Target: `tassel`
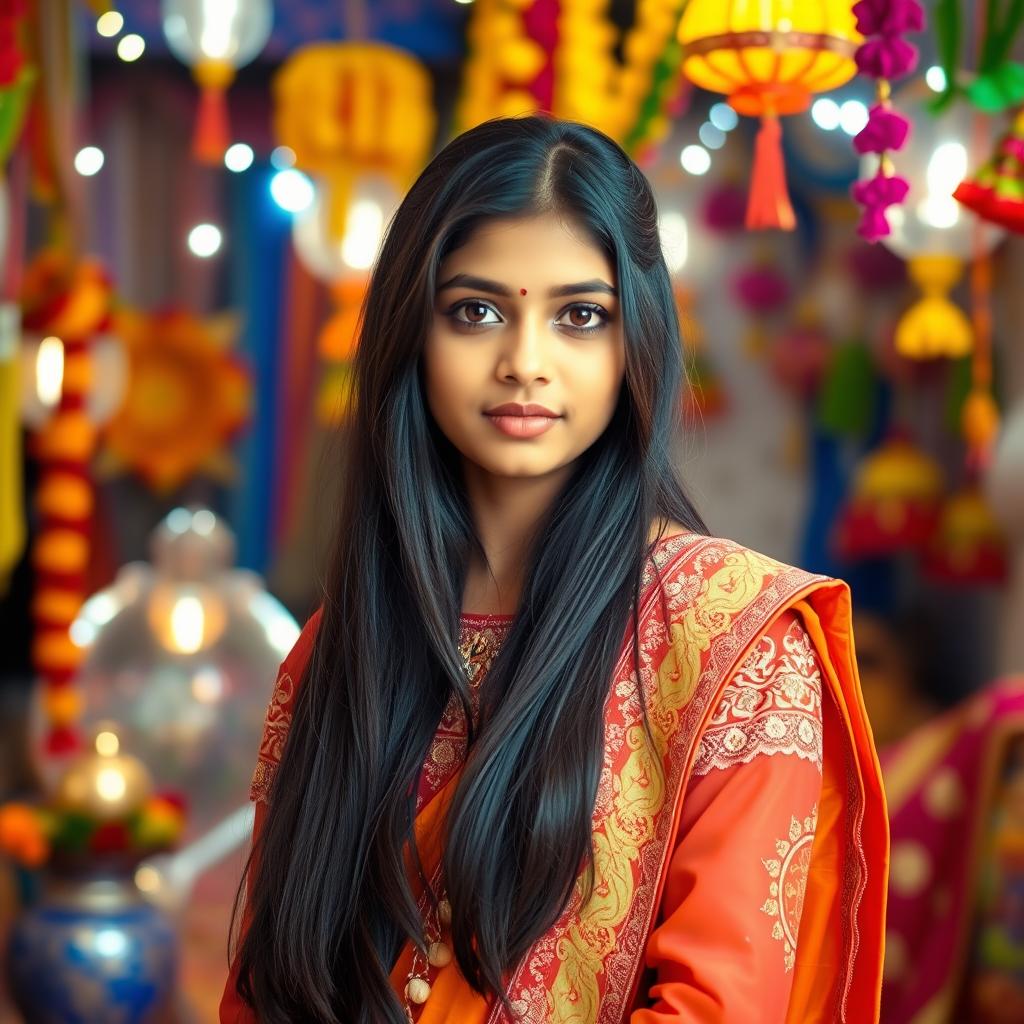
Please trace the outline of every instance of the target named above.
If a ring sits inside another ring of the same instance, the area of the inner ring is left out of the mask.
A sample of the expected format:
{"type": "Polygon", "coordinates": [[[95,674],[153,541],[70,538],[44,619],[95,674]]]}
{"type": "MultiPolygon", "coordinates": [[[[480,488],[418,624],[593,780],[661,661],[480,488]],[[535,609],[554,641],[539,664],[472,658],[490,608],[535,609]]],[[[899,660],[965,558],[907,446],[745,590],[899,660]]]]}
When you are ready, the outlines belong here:
{"type": "Polygon", "coordinates": [[[205,164],[216,165],[221,162],[230,143],[230,133],[226,91],[234,77],[234,69],[224,61],[203,60],[194,67],[194,76],[201,91],[194,132],[192,149],[195,159],[205,164]]]}
{"type": "Polygon", "coordinates": [[[781,142],[781,127],[778,117],[772,113],[764,113],[756,141],[753,172],[746,215],[747,229],[775,228],[794,230],[796,222],[787,189],[781,142]]]}

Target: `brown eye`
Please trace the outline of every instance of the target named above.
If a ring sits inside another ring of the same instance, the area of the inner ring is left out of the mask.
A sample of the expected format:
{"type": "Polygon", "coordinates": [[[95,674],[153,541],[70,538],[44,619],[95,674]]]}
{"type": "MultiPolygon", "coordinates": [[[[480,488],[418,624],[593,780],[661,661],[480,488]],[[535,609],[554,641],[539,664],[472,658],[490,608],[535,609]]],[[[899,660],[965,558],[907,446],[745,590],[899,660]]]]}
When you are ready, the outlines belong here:
{"type": "Polygon", "coordinates": [[[591,334],[601,330],[606,327],[610,319],[608,313],[601,307],[595,304],[577,304],[570,307],[563,313],[561,317],[569,317],[568,321],[562,322],[564,327],[581,335],[591,334]]]}
{"type": "Polygon", "coordinates": [[[484,319],[489,312],[497,317],[497,313],[490,305],[477,301],[465,301],[456,305],[449,314],[455,322],[465,326],[476,327],[500,322],[500,319],[484,319]]]}

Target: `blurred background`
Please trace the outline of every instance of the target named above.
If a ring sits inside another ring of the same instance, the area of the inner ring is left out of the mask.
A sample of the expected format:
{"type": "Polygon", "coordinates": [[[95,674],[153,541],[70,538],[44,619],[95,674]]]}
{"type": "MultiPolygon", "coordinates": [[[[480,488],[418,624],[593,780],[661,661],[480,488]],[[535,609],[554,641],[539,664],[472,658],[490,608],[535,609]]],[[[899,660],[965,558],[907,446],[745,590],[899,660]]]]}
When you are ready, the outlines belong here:
{"type": "Polygon", "coordinates": [[[0,15],[0,957],[0,1022],[213,1021],[225,978],[229,914],[252,823],[247,792],[277,667],[317,599],[358,309],[387,218],[426,162],[451,137],[490,117],[543,110],[600,127],[628,150],[654,184],[690,374],[679,468],[712,532],[852,585],[860,675],[885,774],[893,836],[883,1022],[1024,1022],[1024,5],[1014,0],[366,0],[1,0],[0,15]]]}

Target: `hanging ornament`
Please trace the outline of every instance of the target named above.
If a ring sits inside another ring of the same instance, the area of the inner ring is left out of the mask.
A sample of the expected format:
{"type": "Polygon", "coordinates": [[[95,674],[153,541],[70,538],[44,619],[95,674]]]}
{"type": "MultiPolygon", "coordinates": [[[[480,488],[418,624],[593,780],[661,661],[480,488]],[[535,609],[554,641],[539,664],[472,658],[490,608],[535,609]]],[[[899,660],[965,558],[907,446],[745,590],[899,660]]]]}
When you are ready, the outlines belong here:
{"type": "Polygon", "coordinates": [[[1010,129],[999,142],[993,155],[972,177],[961,182],[953,196],[962,204],[984,219],[1016,233],[1024,233],[1024,106],[1015,115],[1010,129]]]}
{"type": "Polygon", "coordinates": [[[231,140],[226,95],[238,68],[251,62],[262,50],[270,36],[273,19],[272,0],[162,0],[162,19],[164,34],[171,52],[183,63],[191,67],[193,76],[201,91],[193,141],[193,154],[198,161],[213,165],[220,163],[231,140]]]}
{"type": "Polygon", "coordinates": [[[683,52],[682,73],[697,86],[728,95],[730,105],[742,115],[760,118],[746,219],[747,228],[795,228],[795,218],[786,187],[779,116],[799,113],[808,108],[812,94],[837,88],[855,75],[854,50],[861,39],[849,4],[839,0],[767,0],[756,5],[739,0],[690,0],[684,9],[677,33],[683,52]]]}
{"type": "MultiPolygon", "coordinates": [[[[882,238],[885,245],[908,262],[908,274],[924,294],[904,315],[897,328],[896,343],[898,351],[909,358],[959,357],[972,349],[974,332],[966,315],[949,297],[963,273],[965,261],[989,252],[1004,235],[1000,229],[988,225],[976,233],[977,218],[967,213],[952,196],[974,155],[985,151],[984,138],[973,122],[971,110],[957,106],[936,115],[931,108],[933,94],[922,79],[916,79],[901,89],[897,98],[915,126],[907,146],[891,157],[894,171],[907,183],[906,203],[888,212],[889,233],[882,238]]],[[[867,153],[861,163],[862,182],[878,181],[879,154],[867,153]]]]}
{"type": "Polygon", "coordinates": [[[943,505],[935,531],[924,552],[923,569],[927,576],[939,582],[970,585],[1000,584],[1006,582],[1009,567],[1005,537],[984,496],[977,486],[971,485],[950,496],[943,505]]]}
{"type": "Polygon", "coordinates": [[[198,471],[222,479],[230,479],[236,470],[225,448],[248,420],[251,387],[248,371],[232,350],[238,327],[235,317],[226,315],[203,320],[183,310],[169,310],[150,315],[122,308],[115,315],[115,329],[125,344],[129,362],[129,388],[125,402],[107,427],[100,467],[106,476],[129,469],[138,474],[155,492],[169,493],[198,471]]]}
{"type": "MultiPolygon", "coordinates": [[[[22,292],[24,330],[30,335],[28,345],[36,348],[32,375],[24,374],[47,413],[36,420],[30,448],[41,466],[35,500],[39,523],[32,554],[35,582],[32,610],[35,631],[32,646],[33,664],[42,679],[42,702],[49,728],[45,741],[47,753],[57,759],[79,748],[76,722],[81,712],[81,699],[71,684],[83,656],[69,630],[85,598],[94,495],[90,464],[98,436],[97,406],[90,407],[89,395],[96,390],[96,367],[92,358],[94,339],[109,327],[112,290],[107,275],[95,261],[74,262],[65,251],[48,250],[39,255],[25,271],[22,292]]],[[[33,408],[29,404],[25,410],[32,423],[33,408]]]]}
{"type": "Polygon", "coordinates": [[[897,435],[892,437],[865,458],[855,472],[851,495],[836,524],[834,540],[838,554],[848,560],[885,556],[907,549],[920,550],[931,537],[938,518],[943,487],[943,474],[939,465],[906,437],[897,435]]]}
{"type": "Polygon", "coordinates": [[[917,65],[918,49],[901,37],[908,32],[921,32],[924,28],[924,12],[918,0],[859,0],[853,8],[858,30],[866,38],[855,54],[859,72],[877,80],[875,104],[869,109],[867,125],[854,137],[854,148],[858,154],[877,154],[878,168],[873,178],[855,183],[852,190],[853,198],[864,208],[858,234],[871,243],[890,234],[891,229],[886,214],[887,209],[904,201],[909,187],[907,180],[894,172],[890,154],[901,149],[907,140],[910,122],[893,109],[891,101],[891,82],[912,72],[917,65]]]}

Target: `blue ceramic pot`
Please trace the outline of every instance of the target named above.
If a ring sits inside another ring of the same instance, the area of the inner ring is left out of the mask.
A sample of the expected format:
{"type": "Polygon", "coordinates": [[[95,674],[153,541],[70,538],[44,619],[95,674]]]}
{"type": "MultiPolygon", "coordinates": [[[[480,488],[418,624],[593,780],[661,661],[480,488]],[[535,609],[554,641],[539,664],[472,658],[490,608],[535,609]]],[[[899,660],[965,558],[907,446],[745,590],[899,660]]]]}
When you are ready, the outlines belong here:
{"type": "Polygon", "coordinates": [[[177,966],[177,934],[166,916],[142,898],[130,873],[99,876],[49,878],[40,901],[17,918],[10,935],[6,960],[11,996],[28,1024],[155,1024],[173,1019],[177,966]]]}

